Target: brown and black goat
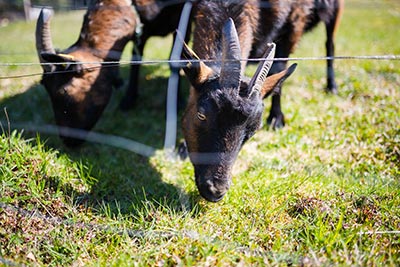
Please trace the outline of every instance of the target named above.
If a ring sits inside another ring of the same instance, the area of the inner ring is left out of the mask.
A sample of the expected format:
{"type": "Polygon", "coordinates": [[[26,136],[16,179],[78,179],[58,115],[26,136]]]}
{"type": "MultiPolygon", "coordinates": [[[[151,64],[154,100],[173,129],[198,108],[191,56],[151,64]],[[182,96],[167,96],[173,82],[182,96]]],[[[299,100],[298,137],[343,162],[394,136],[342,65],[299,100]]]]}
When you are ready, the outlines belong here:
{"type": "Polygon", "coordinates": [[[183,68],[191,86],[189,99],[182,121],[182,128],[189,156],[194,168],[196,185],[200,193],[206,200],[214,202],[221,200],[230,187],[231,181],[231,170],[242,146],[261,126],[264,107],[263,99],[280,86],[283,82],[295,69],[295,64],[279,73],[267,76],[274,57],[275,45],[271,44],[265,46],[265,61],[261,62],[252,79],[246,78],[244,74],[246,60],[249,56],[258,25],[258,1],[239,1],[201,1],[197,3],[195,14],[195,24],[193,40],[193,51],[185,45],[183,57],[191,61],[183,68]]]}
{"type": "MultiPolygon", "coordinates": [[[[133,3],[139,15],[143,27],[138,37],[134,41],[134,47],[132,53],[132,59],[133,61],[142,59],[144,48],[148,39],[153,36],[164,36],[173,33],[177,30],[180,20],[182,10],[186,1],[187,0],[133,0],[133,3]]],[[[140,65],[136,64],[132,64],[130,72],[130,78],[126,93],[120,103],[121,110],[128,110],[133,107],[138,96],[139,80],[139,75],[140,65]]],[[[188,42],[190,37],[191,25],[189,21],[185,35],[185,41],[188,42]]]]}
{"type": "Polygon", "coordinates": [[[50,22],[51,14],[49,10],[43,9],[37,21],[36,36],[36,46],[39,58],[44,72],[41,81],[50,96],[54,112],[56,122],[59,127],[60,136],[66,145],[71,146],[80,144],[85,137],[85,133],[95,125],[109,101],[113,87],[119,86],[121,82],[118,77],[118,64],[108,64],[106,63],[119,61],[123,50],[127,42],[131,40],[134,33],[137,21],[137,17],[130,0],[97,0],[90,4],[85,15],[79,38],[77,42],[59,54],[53,47],[50,30],[50,22]],[[77,137],[76,130],[82,130],[77,137]]]}
{"type": "MultiPolygon", "coordinates": [[[[252,57],[261,57],[266,43],[272,42],[276,42],[276,58],[287,58],[294,50],[304,33],[314,28],[320,21],[325,24],[327,37],[326,44],[326,53],[327,57],[334,57],[334,40],[335,36],[344,6],[344,0],[263,0],[259,1],[260,9],[259,30],[253,46],[252,57]]],[[[269,116],[266,121],[274,129],[285,126],[284,115],[281,109],[280,93],[272,96],[272,104],[269,116]]],[[[337,88],[333,66],[333,59],[327,59],[327,92],[337,93],[337,88]]],[[[287,61],[275,61],[270,72],[271,74],[279,72],[285,69],[287,61]]]]}

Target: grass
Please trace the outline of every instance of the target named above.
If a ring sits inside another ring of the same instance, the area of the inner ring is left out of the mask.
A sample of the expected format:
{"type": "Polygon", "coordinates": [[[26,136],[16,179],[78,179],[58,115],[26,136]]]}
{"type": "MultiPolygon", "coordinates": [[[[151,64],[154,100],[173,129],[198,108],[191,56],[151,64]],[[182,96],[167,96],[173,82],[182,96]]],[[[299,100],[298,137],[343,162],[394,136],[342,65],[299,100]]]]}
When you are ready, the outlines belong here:
{"type": "MultiPolygon", "coordinates": [[[[298,68],[283,89],[283,105],[288,126],[279,131],[261,130],[244,146],[235,165],[233,184],[225,198],[217,204],[209,203],[200,198],[193,180],[193,170],[190,162],[171,159],[163,154],[165,89],[169,72],[168,65],[151,65],[143,67],[141,100],[134,111],[124,114],[118,111],[118,103],[123,94],[122,90],[116,91],[104,115],[95,128],[96,132],[126,137],[157,148],[156,156],[145,158],[123,149],[89,142],[78,150],[65,149],[56,135],[28,131],[31,126],[39,127],[54,123],[49,99],[39,82],[40,76],[12,79],[0,79],[0,104],[3,133],[0,139],[0,265],[117,266],[176,265],[182,266],[321,265],[399,266],[400,262],[400,108],[400,61],[338,60],[335,65],[340,94],[334,96],[325,94],[325,61],[300,61],[298,68]]],[[[369,2],[348,0],[336,43],[337,55],[363,55],[400,54],[397,32],[400,24],[400,7],[396,1],[379,1],[369,2]]],[[[0,53],[2,62],[36,62],[33,31],[34,23],[17,22],[1,29],[0,53]]],[[[56,15],[52,23],[54,44],[63,49],[76,40],[82,19],[82,11],[56,15]]],[[[324,56],[324,30],[321,25],[313,32],[305,35],[294,56],[324,56]]],[[[153,37],[145,52],[147,59],[168,58],[171,40],[153,37]]],[[[40,73],[40,66],[0,66],[0,76],[40,73]]],[[[128,68],[123,65],[122,73],[127,78],[128,68]]],[[[130,46],[123,56],[128,59],[130,46]]],[[[266,101],[266,118],[270,101],[266,101]]]]}

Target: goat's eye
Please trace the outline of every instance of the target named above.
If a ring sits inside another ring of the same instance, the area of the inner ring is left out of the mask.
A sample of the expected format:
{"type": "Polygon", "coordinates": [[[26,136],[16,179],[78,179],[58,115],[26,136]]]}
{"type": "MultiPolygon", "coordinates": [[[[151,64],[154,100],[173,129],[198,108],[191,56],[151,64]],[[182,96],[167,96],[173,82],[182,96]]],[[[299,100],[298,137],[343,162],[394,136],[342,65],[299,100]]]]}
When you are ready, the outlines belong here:
{"type": "Polygon", "coordinates": [[[207,117],[205,116],[207,115],[202,114],[204,113],[198,112],[197,113],[197,118],[202,121],[205,121],[207,117]]]}

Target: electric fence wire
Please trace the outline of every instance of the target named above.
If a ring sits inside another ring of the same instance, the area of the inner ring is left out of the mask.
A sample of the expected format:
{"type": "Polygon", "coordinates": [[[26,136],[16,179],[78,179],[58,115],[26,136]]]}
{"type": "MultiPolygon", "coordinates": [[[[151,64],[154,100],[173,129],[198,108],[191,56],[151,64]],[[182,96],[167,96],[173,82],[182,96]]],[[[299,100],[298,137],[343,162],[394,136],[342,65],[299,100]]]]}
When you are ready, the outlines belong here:
{"type": "MultiPolygon", "coordinates": [[[[105,67],[114,67],[117,65],[148,65],[171,64],[178,64],[183,66],[190,62],[194,63],[199,62],[207,63],[218,62],[217,60],[206,60],[202,59],[196,60],[186,60],[170,59],[168,60],[149,60],[131,61],[123,60],[119,61],[97,62],[68,62],[69,65],[82,64],[96,64],[100,66],[83,68],[84,70],[88,70],[105,67]]],[[[303,57],[281,58],[267,59],[273,61],[311,61],[334,60],[365,60],[388,61],[396,61],[400,60],[400,55],[361,55],[357,56],[345,56],[323,57],[325,56],[317,57],[303,57]]],[[[0,62],[0,67],[25,67],[51,65],[63,65],[66,63],[50,63],[28,62],[0,62]]],[[[43,75],[42,71],[35,73],[29,73],[17,75],[12,75],[0,76],[0,79],[15,79],[43,75]]],[[[241,59],[238,61],[259,62],[268,60],[264,58],[249,58],[247,59],[241,59]]],[[[64,70],[62,71],[56,71],[50,73],[52,74],[60,74],[74,72],[74,70],[64,70]]],[[[45,73],[44,75],[49,75],[45,73]]]]}

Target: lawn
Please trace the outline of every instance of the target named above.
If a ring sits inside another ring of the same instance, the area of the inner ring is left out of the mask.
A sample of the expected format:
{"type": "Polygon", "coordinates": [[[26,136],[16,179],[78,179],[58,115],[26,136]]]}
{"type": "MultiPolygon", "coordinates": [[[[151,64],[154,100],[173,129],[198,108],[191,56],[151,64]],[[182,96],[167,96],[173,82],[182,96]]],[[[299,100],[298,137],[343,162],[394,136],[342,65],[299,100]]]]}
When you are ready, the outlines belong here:
{"type": "MultiPolygon", "coordinates": [[[[124,89],[116,90],[104,115],[93,130],[106,136],[119,136],[153,147],[156,151],[155,155],[147,158],[120,147],[113,146],[105,136],[101,143],[89,142],[75,150],[65,148],[56,134],[47,130],[54,122],[50,101],[43,87],[39,84],[41,69],[38,64],[17,66],[3,63],[38,63],[34,42],[34,22],[16,22],[0,28],[0,117],[2,134],[0,138],[0,265],[101,266],[244,266],[285,265],[324,266],[400,266],[400,60],[342,59],[335,62],[339,94],[331,95],[325,93],[325,61],[297,60],[298,68],[285,84],[282,100],[287,126],[277,132],[265,127],[245,144],[234,167],[233,184],[224,199],[217,203],[208,203],[200,197],[194,182],[192,165],[188,160],[180,161],[163,153],[166,86],[170,71],[167,63],[142,66],[140,101],[132,111],[124,114],[117,109],[124,89]],[[27,74],[33,76],[14,78],[3,78],[27,74]]],[[[340,56],[400,55],[399,29],[400,23],[400,5],[397,0],[377,1],[348,0],[336,41],[336,54],[340,56]]],[[[83,11],[56,14],[52,21],[53,41],[58,48],[66,48],[77,39],[83,17],[83,11]]],[[[325,29],[321,26],[304,36],[293,57],[325,56],[325,29]]],[[[145,51],[145,59],[167,59],[173,38],[152,38],[145,51]]],[[[122,75],[127,78],[130,66],[122,65],[122,75]]],[[[129,61],[130,44],[122,58],[129,61]]],[[[264,118],[268,115],[270,103],[268,98],[264,118]]],[[[247,71],[251,73],[256,69],[251,65],[247,71]]],[[[180,129],[178,142],[183,138],[180,129]]],[[[182,88],[189,87],[185,80],[182,88]]]]}

